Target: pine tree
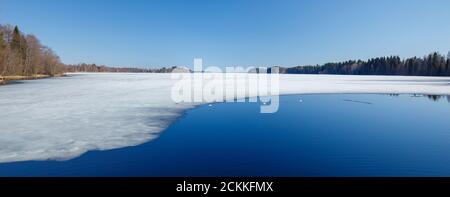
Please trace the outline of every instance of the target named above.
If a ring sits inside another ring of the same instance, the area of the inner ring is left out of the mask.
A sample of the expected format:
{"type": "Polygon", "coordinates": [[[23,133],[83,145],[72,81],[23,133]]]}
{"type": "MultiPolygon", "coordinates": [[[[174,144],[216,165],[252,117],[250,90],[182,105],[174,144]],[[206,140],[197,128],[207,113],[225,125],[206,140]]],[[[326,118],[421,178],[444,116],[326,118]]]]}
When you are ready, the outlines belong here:
{"type": "Polygon", "coordinates": [[[10,45],[11,50],[13,54],[14,60],[14,67],[11,74],[22,75],[28,75],[33,73],[28,73],[26,67],[25,69],[24,64],[26,60],[26,49],[27,51],[26,39],[21,34],[19,30],[18,26],[15,26],[12,34],[12,39],[10,45]]]}
{"type": "Polygon", "coordinates": [[[16,27],[15,25],[14,31],[13,29],[13,34],[11,43],[10,45],[12,50],[15,51],[19,51],[21,47],[20,45],[21,41],[21,37],[20,32],[17,25],[16,27]]]}
{"type": "MultiPolygon", "coordinates": [[[[449,76],[450,76],[450,51],[449,51],[447,56],[446,67],[446,75],[449,76]]],[[[450,97],[450,96],[448,97],[449,99],[450,97]]]]}

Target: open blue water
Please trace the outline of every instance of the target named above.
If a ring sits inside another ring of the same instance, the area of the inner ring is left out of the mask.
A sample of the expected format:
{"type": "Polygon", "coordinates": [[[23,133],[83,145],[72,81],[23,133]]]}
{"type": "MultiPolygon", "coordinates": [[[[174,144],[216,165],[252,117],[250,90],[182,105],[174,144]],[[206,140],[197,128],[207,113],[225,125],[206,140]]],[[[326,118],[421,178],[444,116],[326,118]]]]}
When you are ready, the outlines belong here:
{"type": "Polygon", "coordinates": [[[279,112],[272,114],[259,114],[260,103],[223,103],[202,106],[188,111],[160,135],[157,139],[138,146],[106,151],[92,151],[77,158],[66,161],[32,161],[0,164],[0,176],[450,176],[450,102],[445,98],[404,95],[393,96],[374,94],[321,94],[317,95],[301,95],[281,96],[279,112]]]}

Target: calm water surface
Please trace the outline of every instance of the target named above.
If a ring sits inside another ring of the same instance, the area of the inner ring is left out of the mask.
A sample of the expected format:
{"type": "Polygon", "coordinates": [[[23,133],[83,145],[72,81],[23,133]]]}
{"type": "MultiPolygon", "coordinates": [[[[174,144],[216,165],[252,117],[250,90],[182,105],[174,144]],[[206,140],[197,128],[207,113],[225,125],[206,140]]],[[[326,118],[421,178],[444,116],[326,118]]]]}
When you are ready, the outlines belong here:
{"type": "Polygon", "coordinates": [[[0,176],[450,176],[450,104],[446,98],[405,95],[351,94],[321,94],[317,95],[301,95],[281,96],[279,112],[272,114],[259,114],[260,103],[222,103],[202,106],[188,111],[160,135],[157,139],[138,146],[106,151],[92,151],[77,158],[66,161],[32,161],[0,164],[0,176]]]}

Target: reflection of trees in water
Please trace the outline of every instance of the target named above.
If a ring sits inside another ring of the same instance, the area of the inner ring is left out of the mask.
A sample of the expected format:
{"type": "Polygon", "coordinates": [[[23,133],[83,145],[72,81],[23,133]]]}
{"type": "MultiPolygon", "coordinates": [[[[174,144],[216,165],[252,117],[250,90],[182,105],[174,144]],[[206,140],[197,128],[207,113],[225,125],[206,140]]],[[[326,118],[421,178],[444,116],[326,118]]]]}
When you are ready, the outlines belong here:
{"type": "Polygon", "coordinates": [[[433,101],[438,101],[442,99],[445,99],[446,98],[449,103],[450,101],[450,95],[425,95],[426,97],[433,101]]]}
{"type": "MultiPolygon", "coordinates": [[[[445,99],[445,97],[450,104],[450,95],[431,95],[415,94],[410,95],[413,97],[427,97],[429,100],[434,101],[438,101],[442,99],[445,99]]],[[[401,94],[388,94],[386,95],[391,96],[397,97],[401,94]]]]}
{"type": "Polygon", "coordinates": [[[425,95],[431,100],[436,101],[440,100],[442,96],[438,95],[425,95]]]}
{"type": "Polygon", "coordinates": [[[392,96],[395,97],[393,96],[397,97],[400,95],[398,94],[388,94],[390,96],[392,96]]]}

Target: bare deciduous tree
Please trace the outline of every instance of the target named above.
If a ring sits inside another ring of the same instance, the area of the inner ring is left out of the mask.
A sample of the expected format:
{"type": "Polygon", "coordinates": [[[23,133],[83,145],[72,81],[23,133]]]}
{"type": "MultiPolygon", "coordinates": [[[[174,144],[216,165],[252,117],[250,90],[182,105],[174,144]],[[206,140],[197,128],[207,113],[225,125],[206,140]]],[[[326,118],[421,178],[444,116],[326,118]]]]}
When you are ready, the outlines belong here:
{"type": "Polygon", "coordinates": [[[24,73],[25,75],[29,75],[36,74],[38,70],[43,69],[39,67],[40,63],[40,51],[42,47],[42,46],[37,38],[33,35],[27,35],[26,38],[27,47],[26,50],[26,56],[24,66],[24,73]]]}
{"type": "Polygon", "coordinates": [[[35,74],[41,74],[54,75],[63,72],[64,67],[59,58],[51,49],[42,45],[34,35],[26,35],[19,31],[17,26],[14,27],[10,25],[0,25],[0,75],[14,75],[31,76],[35,74]]]}

